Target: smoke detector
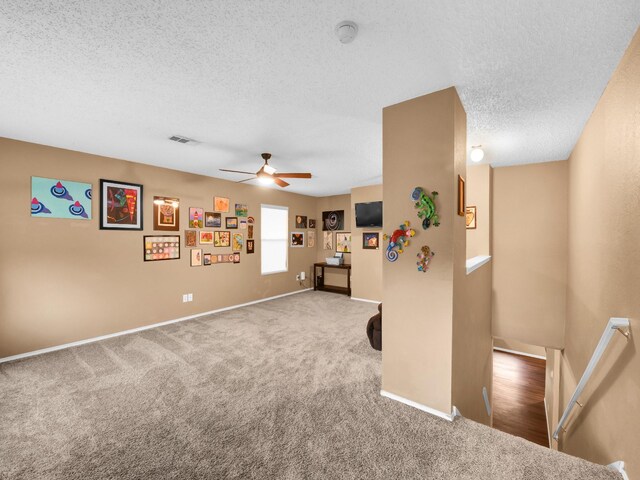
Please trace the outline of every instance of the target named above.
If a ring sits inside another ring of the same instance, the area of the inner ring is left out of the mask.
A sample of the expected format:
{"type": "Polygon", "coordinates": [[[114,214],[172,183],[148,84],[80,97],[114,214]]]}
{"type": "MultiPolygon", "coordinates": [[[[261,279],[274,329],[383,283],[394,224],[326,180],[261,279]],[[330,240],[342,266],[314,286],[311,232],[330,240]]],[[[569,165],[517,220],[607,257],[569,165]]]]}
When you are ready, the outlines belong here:
{"type": "Polygon", "coordinates": [[[357,24],[351,21],[343,21],[338,24],[335,28],[336,34],[341,43],[345,44],[353,41],[357,35],[358,31],[358,27],[357,24]]]}

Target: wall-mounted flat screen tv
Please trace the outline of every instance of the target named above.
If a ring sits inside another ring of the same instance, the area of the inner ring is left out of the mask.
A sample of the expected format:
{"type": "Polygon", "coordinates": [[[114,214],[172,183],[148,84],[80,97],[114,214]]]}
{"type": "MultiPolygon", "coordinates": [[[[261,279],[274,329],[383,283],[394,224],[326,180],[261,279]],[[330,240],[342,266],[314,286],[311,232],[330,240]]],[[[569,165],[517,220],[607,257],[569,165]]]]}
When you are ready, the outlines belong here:
{"type": "Polygon", "coordinates": [[[383,223],[383,213],[382,209],[383,203],[381,200],[376,202],[360,203],[355,204],[356,227],[362,228],[371,227],[382,227],[383,223]]]}

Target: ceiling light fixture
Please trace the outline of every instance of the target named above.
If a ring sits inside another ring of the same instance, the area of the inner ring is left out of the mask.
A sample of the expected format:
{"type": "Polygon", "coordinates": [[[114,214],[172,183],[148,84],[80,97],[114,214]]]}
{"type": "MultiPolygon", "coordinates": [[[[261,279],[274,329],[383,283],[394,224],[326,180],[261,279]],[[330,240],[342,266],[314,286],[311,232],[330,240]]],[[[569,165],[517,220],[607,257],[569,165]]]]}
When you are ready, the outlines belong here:
{"type": "Polygon", "coordinates": [[[338,24],[335,28],[336,35],[342,44],[351,43],[356,37],[358,32],[358,28],[357,24],[352,21],[343,21],[338,24]]]}
{"type": "Polygon", "coordinates": [[[274,183],[274,178],[269,175],[265,174],[257,175],[257,179],[260,184],[265,185],[269,185],[274,183]]]}
{"type": "Polygon", "coordinates": [[[472,162],[477,163],[483,160],[484,156],[484,152],[482,148],[481,149],[482,145],[472,146],[470,154],[470,158],[472,162]]]}

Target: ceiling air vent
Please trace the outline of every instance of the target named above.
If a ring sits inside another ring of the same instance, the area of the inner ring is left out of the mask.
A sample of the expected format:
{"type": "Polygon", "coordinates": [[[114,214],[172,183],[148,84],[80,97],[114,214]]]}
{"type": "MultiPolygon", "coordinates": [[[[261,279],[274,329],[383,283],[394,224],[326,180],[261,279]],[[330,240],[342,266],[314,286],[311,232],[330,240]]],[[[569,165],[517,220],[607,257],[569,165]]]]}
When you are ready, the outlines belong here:
{"type": "Polygon", "coordinates": [[[168,138],[172,141],[174,141],[182,144],[197,145],[201,142],[179,135],[174,135],[168,138]]]}

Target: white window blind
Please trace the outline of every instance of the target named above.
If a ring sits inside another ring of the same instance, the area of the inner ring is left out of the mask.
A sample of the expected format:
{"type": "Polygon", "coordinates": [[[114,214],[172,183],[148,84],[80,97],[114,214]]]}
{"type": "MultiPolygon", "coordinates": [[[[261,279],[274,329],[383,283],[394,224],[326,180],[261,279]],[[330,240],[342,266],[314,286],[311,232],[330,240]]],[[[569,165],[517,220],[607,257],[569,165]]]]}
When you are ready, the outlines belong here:
{"type": "Polygon", "coordinates": [[[261,234],[261,274],[267,274],[285,272],[288,270],[288,207],[268,205],[261,205],[261,216],[260,220],[261,234]]]}

